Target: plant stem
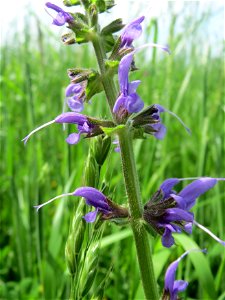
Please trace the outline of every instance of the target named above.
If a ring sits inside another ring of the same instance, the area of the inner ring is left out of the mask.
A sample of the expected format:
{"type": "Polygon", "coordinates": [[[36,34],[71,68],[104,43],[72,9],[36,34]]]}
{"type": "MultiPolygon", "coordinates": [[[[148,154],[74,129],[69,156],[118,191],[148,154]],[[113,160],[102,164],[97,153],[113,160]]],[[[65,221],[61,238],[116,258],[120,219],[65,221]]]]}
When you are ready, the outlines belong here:
{"type": "Polygon", "coordinates": [[[115,85],[113,79],[113,77],[106,76],[106,70],[104,61],[106,58],[106,54],[102,44],[101,41],[100,37],[96,35],[94,39],[93,40],[93,44],[95,52],[97,57],[98,63],[100,70],[102,78],[102,82],[109,106],[113,117],[113,108],[115,101],[117,97],[117,93],[115,85]]]}
{"type": "MultiPolygon", "coordinates": [[[[157,300],[159,299],[154,273],[150,247],[147,233],[141,222],[142,213],[142,209],[140,189],[138,177],[135,163],[133,149],[131,134],[127,126],[118,132],[121,154],[123,175],[130,209],[131,219],[131,223],[137,251],[138,259],[142,282],[146,299],[157,300]]],[[[93,43],[101,74],[104,88],[107,99],[113,117],[112,111],[117,95],[116,88],[112,77],[107,77],[104,61],[106,54],[100,39],[97,35],[93,42],[93,43]]]]}
{"type": "Polygon", "coordinates": [[[131,218],[131,224],[135,241],[137,251],[138,259],[142,281],[146,299],[150,299],[155,300],[159,299],[158,294],[154,273],[150,246],[148,240],[148,235],[141,221],[142,213],[141,197],[139,181],[136,168],[134,157],[132,141],[132,137],[127,127],[125,127],[118,133],[120,145],[122,162],[122,166],[126,190],[128,198],[130,210],[131,218]]]}

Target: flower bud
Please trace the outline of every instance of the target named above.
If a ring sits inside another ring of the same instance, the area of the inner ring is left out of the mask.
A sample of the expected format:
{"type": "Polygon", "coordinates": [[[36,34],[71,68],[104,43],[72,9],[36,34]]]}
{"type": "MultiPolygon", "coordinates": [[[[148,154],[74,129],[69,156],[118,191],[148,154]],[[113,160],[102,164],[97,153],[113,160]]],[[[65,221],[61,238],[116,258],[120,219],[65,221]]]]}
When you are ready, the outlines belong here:
{"type": "Polygon", "coordinates": [[[88,79],[89,77],[93,72],[92,70],[79,68],[75,68],[71,69],[68,69],[67,72],[68,75],[71,80],[71,82],[75,83],[79,83],[84,81],[88,79]]]}
{"type": "Polygon", "coordinates": [[[111,143],[111,137],[107,136],[101,136],[103,135],[96,137],[92,145],[93,154],[99,166],[102,166],[107,157],[108,154],[110,149],[111,143]]]}
{"type": "Polygon", "coordinates": [[[68,32],[70,33],[63,34],[61,38],[62,42],[66,45],[68,45],[75,44],[76,42],[75,38],[75,34],[72,32],[68,32]]]}
{"type": "Polygon", "coordinates": [[[88,9],[91,22],[91,26],[94,27],[98,24],[98,10],[95,4],[93,4],[89,6],[89,9],[88,9]]]}
{"type": "Polygon", "coordinates": [[[80,252],[82,246],[85,227],[84,221],[81,218],[81,214],[79,214],[79,218],[74,219],[71,232],[67,240],[65,250],[65,255],[68,269],[71,275],[75,274],[77,265],[77,259],[80,252]]]}
{"type": "Polygon", "coordinates": [[[98,186],[99,176],[99,166],[96,161],[94,157],[90,155],[89,155],[87,159],[87,164],[85,166],[85,181],[88,186],[94,187],[98,186]]]}

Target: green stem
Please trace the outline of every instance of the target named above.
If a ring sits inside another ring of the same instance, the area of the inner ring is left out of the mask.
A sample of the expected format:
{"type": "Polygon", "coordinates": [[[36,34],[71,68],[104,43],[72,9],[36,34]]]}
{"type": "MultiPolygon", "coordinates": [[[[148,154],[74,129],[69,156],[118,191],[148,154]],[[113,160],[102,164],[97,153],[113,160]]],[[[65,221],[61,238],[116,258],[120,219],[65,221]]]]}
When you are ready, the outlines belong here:
{"type": "Polygon", "coordinates": [[[97,58],[99,67],[102,77],[102,81],[105,93],[106,93],[107,100],[110,107],[110,110],[113,117],[113,112],[112,114],[114,104],[117,97],[117,91],[112,76],[106,76],[106,71],[105,64],[104,60],[106,59],[106,54],[103,46],[101,42],[101,38],[97,35],[93,38],[93,44],[94,48],[97,58]]]}
{"type": "MultiPolygon", "coordinates": [[[[139,182],[135,163],[133,149],[131,134],[127,126],[118,133],[121,152],[123,175],[130,209],[131,219],[131,223],[137,251],[138,259],[142,282],[146,299],[158,300],[159,299],[156,282],[154,274],[151,252],[147,233],[141,222],[142,212],[142,208],[140,190],[139,182]]],[[[107,77],[104,61],[106,56],[100,37],[96,36],[93,43],[100,70],[103,80],[103,84],[108,103],[110,107],[113,118],[114,116],[112,112],[117,95],[116,88],[112,77],[107,77]]]]}
{"type": "Polygon", "coordinates": [[[142,281],[146,299],[158,300],[159,299],[156,282],[154,274],[151,252],[150,246],[148,240],[148,235],[141,221],[142,213],[141,197],[139,181],[136,168],[134,157],[132,141],[132,137],[127,126],[118,133],[121,152],[122,164],[125,185],[129,203],[131,218],[131,224],[135,241],[137,251],[138,259],[142,281]]]}

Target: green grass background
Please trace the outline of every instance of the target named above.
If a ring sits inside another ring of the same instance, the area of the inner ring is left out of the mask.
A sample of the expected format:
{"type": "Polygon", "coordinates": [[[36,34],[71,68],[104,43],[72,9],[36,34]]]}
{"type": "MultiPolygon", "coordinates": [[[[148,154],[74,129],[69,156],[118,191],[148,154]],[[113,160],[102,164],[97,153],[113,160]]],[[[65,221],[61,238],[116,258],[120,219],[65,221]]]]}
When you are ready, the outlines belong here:
{"type": "MultiPolygon", "coordinates": [[[[83,140],[76,146],[68,146],[64,140],[69,130],[63,131],[61,125],[53,125],[36,134],[24,147],[21,139],[34,128],[52,119],[62,112],[65,88],[69,82],[66,73],[66,68],[77,67],[97,67],[92,47],[85,46],[62,46],[59,37],[52,34],[51,29],[44,26],[32,15],[26,20],[26,28],[23,33],[15,31],[13,38],[8,40],[1,49],[1,154],[1,248],[0,295],[1,299],[68,299],[70,291],[70,277],[66,265],[64,250],[72,219],[76,211],[78,198],[60,200],[44,208],[37,213],[32,207],[66,191],[71,191],[82,185],[84,168],[90,140],[83,140]],[[33,27],[38,34],[33,35],[33,27]]],[[[192,136],[188,135],[176,119],[165,113],[162,118],[168,130],[164,141],[157,141],[152,137],[134,142],[136,161],[142,189],[143,203],[149,200],[164,179],[172,177],[190,177],[201,176],[224,177],[224,64],[222,31],[219,27],[214,41],[210,43],[208,23],[216,18],[212,12],[197,14],[197,5],[192,7],[193,13],[188,19],[184,14],[175,14],[172,8],[168,11],[167,28],[162,28],[163,24],[155,20],[149,21],[144,37],[145,41],[158,41],[162,29],[173,54],[169,56],[157,50],[148,49],[137,55],[136,62],[139,69],[130,76],[143,81],[138,90],[146,105],[159,103],[179,115],[192,131],[192,136]]],[[[97,263],[90,264],[80,261],[86,273],[78,282],[87,280],[93,270],[95,278],[87,294],[83,295],[83,299],[143,299],[143,292],[141,287],[133,240],[129,228],[107,223],[101,231],[101,235],[98,253],[90,253],[90,261],[94,255],[98,255],[97,263]]],[[[183,260],[177,272],[178,279],[184,278],[190,282],[189,287],[183,295],[184,299],[225,299],[224,269],[225,265],[224,248],[196,227],[191,236],[183,235],[177,236],[177,245],[170,249],[162,249],[160,238],[150,239],[154,255],[154,263],[160,291],[162,291],[166,267],[186,249],[197,247],[209,249],[207,255],[194,253],[183,260]]],[[[220,182],[210,191],[199,199],[194,209],[196,220],[210,229],[221,238],[225,239],[224,227],[225,221],[224,183],[220,182]]],[[[111,198],[119,203],[127,203],[121,173],[120,156],[112,150],[102,170],[101,179],[108,186],[111,198]]],[[[100,94],[93,99],[92,104],[86,106],[84,113],[94,116],[108,117],[108,110],[104,95],[100,94]]],[[[93,229],[89,225],[88,230],[93,233],[93,229]]]]}

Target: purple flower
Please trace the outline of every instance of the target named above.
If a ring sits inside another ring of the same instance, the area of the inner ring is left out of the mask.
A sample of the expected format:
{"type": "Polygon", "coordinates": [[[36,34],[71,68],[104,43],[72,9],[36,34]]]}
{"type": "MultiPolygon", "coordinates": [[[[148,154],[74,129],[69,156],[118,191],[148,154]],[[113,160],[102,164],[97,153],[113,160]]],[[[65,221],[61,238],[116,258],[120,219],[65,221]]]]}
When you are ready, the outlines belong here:
{"type": "Polygon", "coordinates": [[[118,77],[120,88],[120,93],[117,99],[113,108],[113,112],[119,114],[122,112],[122,114],[129,113],[138,113],[144,107],[144,103],[138,95],[136,91],[141,81],[137,80],[130,82],[128,78],[129,72],[133,59],[134,53],[138,52],[143,49],[147,47],[155,47],[159,48],[164,51],[169,52],[168,46],[167,47],[152,43],[148,43],[134,50],[128,54],[123,57],[120,62],[118,70],[118,77]]]}
{"type": "Polygon", "coordinates": [[[139,38],[142,32],[142,28],[141,24],[145,17],[143,16],[134,20],[130,23],[126,25],[121,35],[121,48],[124,47],[132,47],[132,43],[135,39],[139,38]]]}
{"type": "Polygon", "coordinates": [[[175,280],[176,271],[178,267],[179,262],[188,254],[193,251],[201,251],[205,253],[206,251],[205,249],[201,250],[202,249],[191,249],[182,254],[179,258],[172,263],[171,263],[166,272],[165,277],[164,292],[162,298],[163,299],[168,299],[168,295],[170,300],[176,300],[178,299],[177,295],[178,293],[183,291],[187,288],[188,284],[189,283],[183,280],[175,280]]]}
{"type": "Polygon", "coordinates": [[[62,26],[66,23],[72,23],[74,20],[72,16],[56,5],[49,2],[48,1],[45,5],[49,8],[52,9],[57,12],[57,14],[55,18],[53,18],[53,24],[57,26],[62,26]]]}
{"type": "Polygon", "coordinates": [[[162,105],[155,104],[153,105],[148,107],[139,113],[139,114],[132,118],[132,123],[133,127],[141,128],[143,129],[145,133],[153,135],[158,139],[163,139],[165,135],[167,130],[165,126],[162,123],[161,117],[160,114],[164,112],[167,112],[177,118],[182,125],[184,126],[188,133],[190,133],[190,130],[177,115],[161,106],[162,105]]]}
{"type": "Polygon", "coordinates": [[[69,107],[72,111],[79,112],[81,112],[82,111],[84,107],[85,93],[84,88],[85,88],[83,84],[79,83],[72,83],[68,85],[65,92],[65,95],[67,99],[67,103],[69,107]]]}
{"type": "Polygon", "coordinates": [[[107,197],[102,193],[96,189],[92,187],[80,187],[73,192],[71,193],[67,193],[57,196],[42,204],[35,206],[33,207],[35,207],[37,211],[42,207],[56,200],[57,199],[68,196],[77,196],[85,198],[86,204],[95,208],[95,211],[90,212],[85,215],[84,218],[86,222],[91,223],[95,221],[98,213],[100,213],[107,216],[108,214],[112,213],[112,209],[110,207],[108,203],[107,197]]]}
{"type": "Polygon", "coordinates": [[[94,211],[87,213],[84,217],[85,221],[91,223],[95,221],[97,216],[97,213],[102,213],[103,215],[107,215],[111,213],[112,211],[109,205],[108,204],[106,196],[96,189],[91,187],[82,187],[77,189],[76,189],[73,194],[75,196],[79,196],[85,198],[86,204],[92,206],[96,208],[94,211]]]}
{"type": "Polygon", "coordinates": [[[139,80],[129,82],[128,77],[129,72],[131,64],[133,59],[133,55],[128,54],[123,57],[120,62],[118,70],[118,75],[120,87],[120,94],[114,106],[113,111],[114,113],[118,113],[121,109],[124,110],[124,109],[129,113],[133,113],[138,112],[143,108],[144,104],[143,102],[136,92],[137,87],[139,86],[140,82],[139,80]]]}
{"type": "Polygon", "coordinates": [[[174,232],[179,233],[184,231],[190,234],[192,230],[193,223],[194,224],[206,232],[224,246],[225,246],[225,242],[221,240],[212,233],[206,228],[195,221],[193,213],[189,211],[194,205],[197,198],[213,187],[220,180],[225,180],[224,178],[219,178],[201,177],[194,181],[183,189],[178,193],[172,190],[175,185],[184,180],[191,179],[193,178],[182,179],[174,178],[168,179],[164,181],[157,192],[153,196],[151,200],[145,205],[143,217],[148,224],[155,229],[158,233],[162,235],[162,244],[166,247],[171,247],[174,243],[174,239],[172,235],[174,232]]]}
{"type": "Polygon", "coordinates": [[[86,137],[89,137],[97,135],[104,133],[103,132],[98,125],[94,124],[91,123],[89,118],[87,116],[74,112],[65,112],[67,113],[63,113],[58,116],[53,120],[42,125],[31,132],[22,140],[26,145],[26,143],[31,136],[32,135],[43,128],[48,126],[54,123],[63,123],[75,124],[77,125],[78,133],[73,133],[68,136],[66,140],[68,144],[76,144],[79,142],[81,134],[86,134],[86,137]]]}
{"type": "Polygon", "coordinates": [[[95,210],[88,213],[82,218],[84,218],[86,222],[91,223],[95,221],[98,213],[101,214],[101,219],[104,220],[116,218],[126,218],[130,215],[129,214],[127,209],[116,204],[109,199],[102,193],[96,189],[92,187],[86,187],[81,187],[76,189],[74,192],[70,193],[66,193],[55,197],[42,204],[33,207],[38,211],[41,207],[42,207],[60,198],[70,196],[76,196],[85,198],[86,204],[95,208],[95,210]]]}

